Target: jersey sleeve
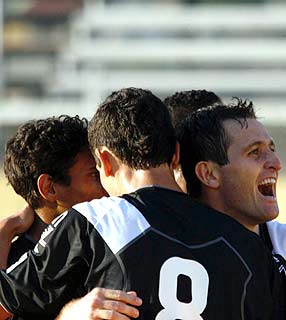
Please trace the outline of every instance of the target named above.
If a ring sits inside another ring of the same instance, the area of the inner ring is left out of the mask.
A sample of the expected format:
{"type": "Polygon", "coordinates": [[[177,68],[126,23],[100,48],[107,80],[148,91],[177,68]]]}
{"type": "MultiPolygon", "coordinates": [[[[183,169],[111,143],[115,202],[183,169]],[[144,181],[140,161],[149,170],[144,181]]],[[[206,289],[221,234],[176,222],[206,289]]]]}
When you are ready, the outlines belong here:
{"type": "Polygon", "coordinates": [[[283,224],[276,221],[270,221],[266,223],[273,247],[273,253],[281,255],[285,260],[286,258],[286,224],[283,224]]]}
{"type": "Polygon", "coordinates": [[[3,307],[14,314],[34,316],[40,315],[43,320],[43,314],[48,318],[55,317],[65,303],[70,299],[71,295],[75,298],[84,294],[85,290],[84,286],[86,277],[92,256],[90,242],[89,243],[90,235],[94,230],[89,224],[87,220],[75,210],[71,210],[58,217],[43,233],[40,240],[33,250],[23,255],[18,262],[7,269],[7,272],[1,271],[0,276],[0,301],[3,307]]]}

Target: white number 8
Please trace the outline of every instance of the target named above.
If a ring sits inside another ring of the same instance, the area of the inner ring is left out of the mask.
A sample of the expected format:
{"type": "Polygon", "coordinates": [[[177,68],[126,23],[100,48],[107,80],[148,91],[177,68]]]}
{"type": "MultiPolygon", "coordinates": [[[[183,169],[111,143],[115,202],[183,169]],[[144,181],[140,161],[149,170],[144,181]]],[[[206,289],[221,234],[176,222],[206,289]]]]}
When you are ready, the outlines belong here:
{"type": "Polygon", "coordinates": [[[200,315],[204,310],[207,304],[209,281],[208,273],[204,267],[196,261],[184,259],[177,257],[172,257],[163,264],[160,272],[159,287],[159,300],[164,309],[160,311],[156,317],[156,320],[173,320],[177,319],[186,320],[196,320],[203,319],[200,315]],[[177,280],[179,275],[184,275],[189,277],[192,281],[192,301],[189,303],[180,302],[177,298],[177,280]]]}

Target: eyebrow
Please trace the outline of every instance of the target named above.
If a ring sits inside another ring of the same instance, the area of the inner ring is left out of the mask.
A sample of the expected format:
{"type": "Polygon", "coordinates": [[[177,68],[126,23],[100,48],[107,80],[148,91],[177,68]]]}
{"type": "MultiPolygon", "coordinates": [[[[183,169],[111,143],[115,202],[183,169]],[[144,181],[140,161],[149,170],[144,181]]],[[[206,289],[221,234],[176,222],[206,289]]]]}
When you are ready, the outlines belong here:
{"type": "Polygon", "coordinates": [[[97,170],[96,165],[97,164],[92,164],[94,165],[91,165],[87,167],[89,171],[90,169],[92,171],[93,170],[97,170]]]}

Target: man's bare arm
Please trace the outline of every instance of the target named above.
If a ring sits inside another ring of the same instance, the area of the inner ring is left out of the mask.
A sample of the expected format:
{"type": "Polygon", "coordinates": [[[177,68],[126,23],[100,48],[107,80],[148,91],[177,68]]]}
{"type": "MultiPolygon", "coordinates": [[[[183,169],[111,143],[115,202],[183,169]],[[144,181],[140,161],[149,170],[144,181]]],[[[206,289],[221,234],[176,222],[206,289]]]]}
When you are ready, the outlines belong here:
{"type": "Polygon", "coordinates": [[[0,220],[0,269],[6,269],[7,265],[7,261],[9,253],[12,240],[15,236],[24,232],[29,229],[32,224],[34,220],[34,211],[30,206],[26,205],[23,209],[20,210],[16,213],[0,220]]]}
{"type": "Polygon", "coordinates": [[[142,300],[138,298],[135,292],[128,292],[128,293],[118,290],[99,288],[95,288],[82,298],[72,301],[65,306],[56,320],[72,320],[78,319],[87,320],[102,319],[125,320],[129,320],[132,318],[137,318],[139,315],[139,311],[136,307],[142,305],[142,300]]]}
{"type": "Polygon", "coordinates": [[[0,320],[5,320],[9,319],[12,315],[12,314],[5,310],[1,304],[0,305],[0,320]]]}

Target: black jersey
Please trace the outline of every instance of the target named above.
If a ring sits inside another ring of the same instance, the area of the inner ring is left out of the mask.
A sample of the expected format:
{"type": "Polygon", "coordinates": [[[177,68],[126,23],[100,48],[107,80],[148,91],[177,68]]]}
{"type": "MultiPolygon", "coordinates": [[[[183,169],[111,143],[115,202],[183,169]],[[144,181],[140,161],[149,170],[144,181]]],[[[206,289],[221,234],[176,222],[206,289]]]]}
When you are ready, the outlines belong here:
{"type": "Polygon", "coordinates": [[[36,243],[28,233],[23,233],[23,234],[19,236],[16,240],[12,242],[11,247],[9,252],[8,261],[7,265],[10,266],[19,260],[22,255],[26,252],[33,249],[35,247],[36,243]]]}
{"type": "Polygon", "coordinates": [[[0,299],[5,308],[16,314],[22,315],[23,319],[54,319],[64,304],[73,298],[81,296],[97,286],[125,290],[135,290],[143,300],[143,304],[140,308],[140,319],[149,320],[171,320],[212,319],[216,320],[285,319],[285,314],[279,315],[275,305],[279,299],[279,285],[275,282],[276,274],[272,257],[260,239],[231,218],[193,201],[185,194],[157,187],[147,187],[127,196],[106,198],[76,205],[73,209],[57,218],[46,230],[33,251],[28,254],[26,259],[10,268],[7,274],[0,272],[0,299]]]}

